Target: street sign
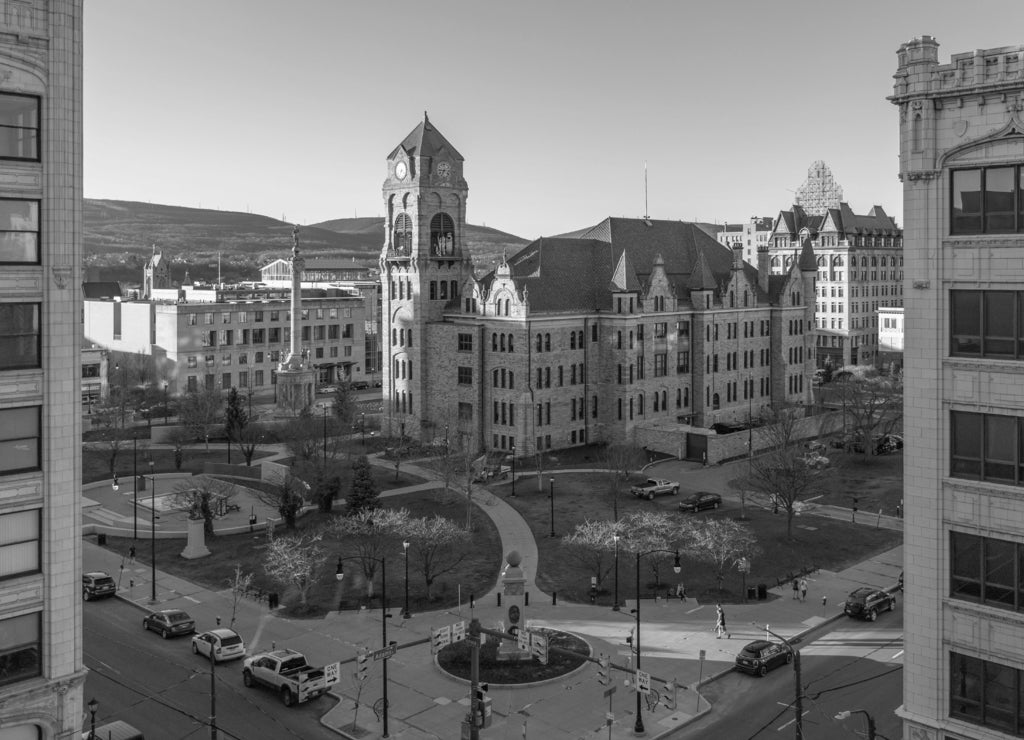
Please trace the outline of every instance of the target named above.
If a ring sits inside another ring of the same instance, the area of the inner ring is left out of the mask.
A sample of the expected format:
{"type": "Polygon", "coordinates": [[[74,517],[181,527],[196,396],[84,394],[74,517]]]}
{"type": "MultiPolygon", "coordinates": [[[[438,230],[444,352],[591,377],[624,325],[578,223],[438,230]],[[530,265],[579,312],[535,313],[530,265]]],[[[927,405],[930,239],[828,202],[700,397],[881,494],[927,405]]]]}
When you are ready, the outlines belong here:
{"type": "Polygon", "coordinates": [[[327,686],[331,686],[340,682],[340,662],[336,662],[324,666],[325,682],[327,686]]]}
{"type": "Polygon", "coordinates": [[[651,690],[651,675],[641,670],[636,670],[636,690],[640,693],[649,694],[651,690]]]}
{"type": "Polygon", "coordinates": [[[611,686],[603,692],[603,697],[610,697],[616,692],[617,688],[616,686],[611,686]]]}
{"type": "Polygon", "coordinates": [[[606,715],[606,722],[609,727],[613,724],[615,718],[613,712],[607,712],[606,715]]]}
{"type": "Polygon", "coordinates": [[[432,653],[436,654],[440,649],[452,643],[451,636],[452,628],[450,624],[443,627],[433,629],[431,643],[432,653]]]}
{"type": "Polygon", "coordinates": [[[453,643],[463,641],[466,636],[466,621],[461,621],[451,625],[451,640],[453,643]]]}
{"type": "Polygon", "coordinates": [[[704,661],[706,657],[706,651],[702,648],[699,652],[699,659],[700,661],[704,661]]]}
{"type": "Polygon", "coordinates": [[[548,639],[547,635],[540,633],[530,632],[530,647],[532,655],[537,658],[542,665],[548,664],[548,639]]]}
{"type": "Polygon", "coordinates": [[[397,649],[397,645],[389,645],[384,648],[379,649],[371,652],[372,659],[376,661],[389,658],[395,655],[397,649]]]}
{"type": "Polygon", "coordinates": [[[525,629],[520,629],[517,635],[517,645],[519,650],[524,651],[530,651],[530,633],[525,629]]]}

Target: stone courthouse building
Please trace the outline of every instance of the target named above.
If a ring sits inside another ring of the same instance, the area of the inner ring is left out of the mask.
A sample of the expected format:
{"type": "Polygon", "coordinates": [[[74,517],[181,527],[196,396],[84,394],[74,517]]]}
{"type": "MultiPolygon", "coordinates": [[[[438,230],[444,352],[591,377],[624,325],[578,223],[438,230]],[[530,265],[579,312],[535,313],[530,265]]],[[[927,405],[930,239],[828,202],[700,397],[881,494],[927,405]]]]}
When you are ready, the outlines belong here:
{"type": "Polygon", "coordinates": [[[713,424],[741,425],[770,405],[809,403],[813,350],[815,259],[809,240],[787,274],[769,275],[767,249],[759,250],[757,268],[742,260],[742,245],[729,249],[691,223],[646,219],[608,218],[593,227],[532,242],[486,275],[474,277],[464,239],[468,190],[462,157],[426,116],[387,158],[385,243],[380,256],[384,350],[384,431],[429,441],[458,440],[474,449],[514,451],[519,455],[601,441],[629,441],[700,460],[713,424]]]}
{"type": "Polygon", "coordinates": [[[905,374],[914,381],[904,387],[905,579],[903,704],[899,711],[907,740],[999,739],[1024,736],[1024,464],[1024,45],[956,53],[947,64],[939,64],[937,41],[925,35],[900,46],[892,102],[899,108],[900,172],[904,190],[906,295],[905,374]]]}

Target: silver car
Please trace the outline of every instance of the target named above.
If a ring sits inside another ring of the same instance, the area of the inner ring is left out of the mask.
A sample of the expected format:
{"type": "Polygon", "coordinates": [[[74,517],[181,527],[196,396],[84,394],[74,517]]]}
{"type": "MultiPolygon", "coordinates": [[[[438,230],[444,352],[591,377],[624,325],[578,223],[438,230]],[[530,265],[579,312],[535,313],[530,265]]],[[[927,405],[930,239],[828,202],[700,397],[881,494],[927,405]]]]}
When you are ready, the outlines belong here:
{"type": "Polygon", "coordinates": [[[245,646],[241,637],[234,630],[226,628],[218,628],[194,635],[191,641],[192,653],[209,658],[212,652],[214,661],[219,662],[244,657],[245,653],[245,646]]]}

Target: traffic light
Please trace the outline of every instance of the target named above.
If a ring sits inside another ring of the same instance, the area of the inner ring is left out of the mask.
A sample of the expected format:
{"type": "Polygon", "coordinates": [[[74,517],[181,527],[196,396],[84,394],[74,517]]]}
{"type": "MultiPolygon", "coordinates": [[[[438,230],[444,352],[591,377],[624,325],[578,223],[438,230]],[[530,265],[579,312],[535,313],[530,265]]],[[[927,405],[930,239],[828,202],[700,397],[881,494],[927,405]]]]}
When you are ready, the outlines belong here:
{"type": "Polygon", "coordinates": [[[668,710],[673,711],[676,709],[676,686],[673,680],[668,680],[664,685],[664,690],[662,696],[662,700],[665,706],[668,710]]]}
{"type": "Polygon", "coordinates": [[[598,663],[598,672],[597,674],[599,683],[603,685],[609,685],[611,682],[611,676],[610,659],[601,654],[598,663]]]}
{"type": "Polygon", "coordinates": [[[357,653],[356,662],[357,669],[356,672],[356,676],[357,680],[361,681],[367,678],[369,663],[369,654],[368,650],[364,648],[360,648],[357,653]]]}
{"type": "Polygon", "coordinates": [[[476,694],[476,698],[478,702],[483,702],[484,699],[489,689],[489,683],[479,683],[476,694]]]}

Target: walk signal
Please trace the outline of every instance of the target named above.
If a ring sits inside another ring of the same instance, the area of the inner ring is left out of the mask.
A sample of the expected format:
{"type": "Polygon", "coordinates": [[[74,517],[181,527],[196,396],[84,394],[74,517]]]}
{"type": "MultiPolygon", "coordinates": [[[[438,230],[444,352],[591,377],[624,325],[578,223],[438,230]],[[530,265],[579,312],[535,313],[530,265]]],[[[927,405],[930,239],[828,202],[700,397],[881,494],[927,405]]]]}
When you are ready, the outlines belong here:
{"type": "Polygon", "coordinates": [[[361,681],[367,678],[369,663],[369,654],[368,650],[361,647],[357,653],[356,662],[357,666],[356,675],[357,680],[361,681]]]}
{"type": "Polygon", "coordinates": [[[489,683],[480,683],[477,690],[476,694],[476,698],[478,702],[483,702],[484,699],[489,689],[489,683]]]}
{"type": "Polygon", "coordinates": [[[609,685],[611,682],[611,676],[610,659],[606,657],[602,654],[599,658],[598,665],[598,672],[597,674],[599,683],[603,685],[609,685]]]}
{"type": "Polygon", "coordinates": [[[118,491],[119,487],[119,481],[118,476],[115,472],[113,479],[112,486],[112,490],[117,491],[118,491]]]}

